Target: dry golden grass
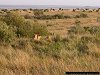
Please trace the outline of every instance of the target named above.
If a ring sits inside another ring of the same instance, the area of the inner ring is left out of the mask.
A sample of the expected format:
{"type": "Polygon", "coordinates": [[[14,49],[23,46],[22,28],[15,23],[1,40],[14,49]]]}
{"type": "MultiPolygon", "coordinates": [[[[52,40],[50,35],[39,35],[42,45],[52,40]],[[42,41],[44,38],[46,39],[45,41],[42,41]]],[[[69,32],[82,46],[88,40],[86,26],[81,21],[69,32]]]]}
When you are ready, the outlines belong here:
{"type": "MultiPolygon", "coordinates": [[[[63,48],[62,49],[60,53],[60,55],[61,59],[56,59],[51,56],[47,56],[39,54],[38,53],[35,49],[34,46],[31,45],[30,42],[26,43],[28,44],[24,46],[24,48],[17,44],[19,43],[15,41],[11,44],[13,44],[17,47],[12,47],[11,45],[5,46],[0,46],[0,75],[64,75],[65,72],[70,71],[100,71],[100,48],[96,45],[92,43],[88,44],[90,54],[89,55],[77,56],[79,55],[74,56],[76,50],[74,51],[69,51],[63,48]]],[[[52,33],[60,35],[62,37],[67,37],[67,31],[70,27],[75,25],[76,18],[69,18],[67,19],[61,19],[43,20],[37,20],[38,22],[39,23],[45,26],[47,26],[48,31],[52,33]]],[[[97,17],[100,16],[100,14],[97,13],[99,12],[94,12],[88,13],[90,12],[84,12],[90,17],[86,18],[77,18],[82,26],[98,26],[100,25],[98,21],[97,23],[97,17]]],[[[52,15],[57,14],[64,13],[64,15],[76,15],[80,13],[80,11],[72,12],[72,10],[65,10],[61,11],[55,10],[57,11],[51,11],[43,13],[47,15],[52,15]]],[[[25,11],[19,10],[18,12],[22,15],[28,14],[33,15],[33,12],[29,10],[25,11]]],[[[73,41],[72,40],[71,44],[67,45],[71,47],[77,42],[73,41]]],[[[26,38],[18,38],[18,40],[27,40],[26,38]]],[[[31,21],[34,21],[34,19],[31,19],[31,21]]],[[[38,46],[36,43],[34,44],[38,46]]],[[[49,42],[45,43],[48,44],[48,43],[49,42]]],[[[40,43],[42,46],[41,42],[40,43]]],[[[49,44],[51,44],[50,42],[49,44]]]]}
{"type": "MultiPolygon", "coordinates": [[[[1,55],[0,56],[0,75],[64,75],[64,72],[69,71],[100,71],[100,63],[99,65],[100,59],[95,57],[92,55],[88,55],[80,56],[80,57],[78,56],[73,58],[69,57],[66,57],[66,60],[62,59],[57,60],[51,57],[47,57],[49,56],[42,58],[41,58],[37,56],[35,56],[33,52],[32,56],[26,52],[24,52],[24,50],[17,49],[17,50],[14,49],[9,46],[6,48],[10,50],[5,52],[1,55]],[[9,55],[9,59],[7,56],[5,55],[9,55]],[[12,53],[10,56],[9,53],[12,53]]],[[[5,50],[5,47],[2,46],[2,49],[5,50]]],[[[63,58],[63,53],[62,56],[63,58]]],[[[1,46],[0,48],[1,50],[1,46]]],[[[96,48],[95,46],[94,48],[96,48]]]]}

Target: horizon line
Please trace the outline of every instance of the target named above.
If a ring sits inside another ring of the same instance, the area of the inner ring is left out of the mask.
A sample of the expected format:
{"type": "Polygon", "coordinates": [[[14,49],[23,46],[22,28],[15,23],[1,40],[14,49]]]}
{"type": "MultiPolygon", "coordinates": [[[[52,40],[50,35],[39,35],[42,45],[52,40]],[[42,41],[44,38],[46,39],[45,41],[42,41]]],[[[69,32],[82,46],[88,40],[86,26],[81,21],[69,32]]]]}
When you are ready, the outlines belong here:
{"type": "MultiPolygon", "coordinates": [[[[100,6],[100,5],[42,5],[45,6],[83,6],[87,7],[96,6],[100,6]]],[[[17,5],[19,4],[15,5],[10,4],[12,5],[8,4],[8,6],[36,6],[34,5],[17,5]]],[[[2,5],[3,6],[7,6],[3,4],[0,5],[1,6],[2,5]]],[[[35,5],[38,6],[42,6],[40,5],[35,5]]]]}

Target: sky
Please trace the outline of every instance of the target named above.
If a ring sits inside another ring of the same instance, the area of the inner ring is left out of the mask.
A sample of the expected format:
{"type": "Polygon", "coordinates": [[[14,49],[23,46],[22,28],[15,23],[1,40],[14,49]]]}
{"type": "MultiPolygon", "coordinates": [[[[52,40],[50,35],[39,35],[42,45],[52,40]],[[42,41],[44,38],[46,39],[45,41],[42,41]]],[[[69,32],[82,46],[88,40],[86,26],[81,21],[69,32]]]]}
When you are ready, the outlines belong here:
{"type": "Polygon", "coordinates": [[[100,0],[0,0],[0,5],[70,5],[83,6],[100,6],[100,0]]]}

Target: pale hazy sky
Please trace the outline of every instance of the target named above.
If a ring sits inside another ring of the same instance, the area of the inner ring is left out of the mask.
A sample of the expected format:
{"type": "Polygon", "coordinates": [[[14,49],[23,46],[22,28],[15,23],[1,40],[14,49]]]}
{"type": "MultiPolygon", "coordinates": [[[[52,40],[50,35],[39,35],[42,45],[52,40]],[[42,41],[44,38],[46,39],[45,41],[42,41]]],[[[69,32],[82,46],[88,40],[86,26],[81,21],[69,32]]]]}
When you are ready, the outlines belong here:
{"type": "Polygon", "coordinates": [[[76,5],[89,6],[100,6],[100,0],[0,0],[0,5],[76,5]]]}

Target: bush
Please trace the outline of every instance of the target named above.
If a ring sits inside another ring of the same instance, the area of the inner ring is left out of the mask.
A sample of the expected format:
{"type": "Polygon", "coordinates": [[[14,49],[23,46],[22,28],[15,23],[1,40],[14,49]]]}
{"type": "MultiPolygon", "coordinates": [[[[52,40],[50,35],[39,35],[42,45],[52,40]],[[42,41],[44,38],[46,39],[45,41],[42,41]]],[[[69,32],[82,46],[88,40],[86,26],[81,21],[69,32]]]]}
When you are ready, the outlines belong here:
{"type": "Polygon", "coordinates": [[[54,15],[46,15],[34,16],[35,19],[42,19],[40,20],[45,19],[62,19],[71,18],[71,16],[65,15],[65,16],[62,14],[56,14],[54,15]]]}
{"type": "Polygon", "coordinates": [[[21,25],[19,29],[18,27],[16,34],[17,32],[18,37],[20,34],[21,37],[25,36],[26,37],[34,37],[32,36],[36,33],[38,33],[42,36],[43,35],[47,35],[48,32],[45,26],[41,25],[37,23],[34,23],[30,21],[26,21],[25,23],[24,21],[24,25],[21,25]]]}
{"type": "Polygon", "coordinates": [[[16,32],[17,36],[21,35],[19,36],[23,37],[22,36],[28,37],[32,37],[34,33],[33,32],[34,28],[33,30],[33,24],[34,26],[33,22],[27,21],[25,21],[23,26],[22,24],[19,28],[18,28],[16,32]]]}
{"type": "Polygon", "coordinates": [[[88,15],[84,13],[80,13],[80,14],[75,16],[74,18],[87,18],[88,16],[88,15]]]}
{"type": "Polygon", "coordinates": [[[83,13],[82,14],[81,12],[80,17],[85,18],[89,17],[88,16],[87,14],[83,13]]]}
{"type": "Polygon", "coordinates": [[[54,19],[63,19],[64,18],[63,14],[56,14],[52,16],[54,19]]]}
{"type": "Polygon", "coordinates": [[[42,36],[47,35],[48,34],[48,30],[47,30],[46,26],[44,26],[40,24],[37,24],[37,23],[33,25],[33,33],[38,33],[42,36]]]}
{"type": "Polygon", "coordinates": [[[77,45],[77,49],[79,53],[79,55],[88,53],[88,49],[89,49],[86,43],[84,43],[80,41],[77,45]]]}
{"type": "Polygon", "coordinates": [[[24,49],[24,51],[27,46],[28,45],[27,40],[23,39],[18,39],[20,40],[15,41],[14,45],[13,43],[12,46],[13,48],[24,49]]]}
{"type": "Polygon", "coordinates": [[[13,25],[17,27],[19,27],[24,24],[25,19],[23,19],[25,18],[19,15],[20,14],[13,12],[9,12],[11,13],[7,13],[7,15],[5,17],[4,21],[9,25],[13,25]]]}
{"type": "Polygon", "coordinates": [[[49,15],[43,15],[39,16],[34,16],[35,19],[53,19],[53,17],[49,15]]]}
{"type": "Polygon", "coordinates": [[[15,27],[15,31],[17,35],[18,36],[30,36],[30,34],[33,29],[33,27],[31,23],[27,21],[25,21],[24,17],[20,16],[19,14],[14,12],[9,12],[11,13],[7,13],[7,15],[6,15],[4,20],[8,25],[13,27],[14,29],[15,27]]]}
{"type": "Polygon", "coordinates": [[[94,38],[92,37],[86,36],[82,36],[81,38],[81,42],[86,43],[93,42],[94,40],[94,38]]]}
{"type": "Polygon", "coordinates": [[[28,14],[27,14],[23,16],[25,17],[23,18],[28,19],[32,19],[32,16],[28,14]]]}
{"type": "Polygon", "coordinates": [[[46,35],[48,31],[47,31],[46,27],[39,24],[38,26],[38,23],[34,24],[32,23],[34,22],[26,21],[25,20],[23,17],[16,13],[12,12],[10,13],[8,13],[5,18],[4,20],[8,25],[12,25],[11,26],[16,28],[16,32],[17,36],[23,36],[32,37],[34,33],[40,33],[40,35],[46,35]]]}
{"type": "Polygon", "coordinates": [[[74,19],[75,18],[80,18],[80,15],[75,15],[74,19]]]}
{"type": "Polygon", "coordinates": [[[43,11],[44,10],[34,9],[34,11],[33,11],[35,16],[40,16],[44,14],[43,11]]]}
{"type": "Polygon", "coordinates": [[[53,57],[57,59],[61,58],[60,57],[60,53],[62,48],[61,46],[61,43],[59,42],[54,42],[56,43],[51,43],[53,44],[49,45],[51,51],[47,53],[50,53],[52,56],[53,57]]]}
{"type": "Polygon", "coordinates": [[[64,18],[71,18],[71,16],[67,15],[65,15],[64,18]]]}
{"type": "Polygon", "coordinates": [[[70,28],[68,31],[69,35],[71,33],[77,34],[81,34],[85,32],[84,28],[80,25],[80,21],[76,20],[75,23],[76,25],[70,28]]]}
{"type": "Polygon", "coordinates": [[[90,34],[91,34],[94,35],[92,34],[96,35],[100,35],[100,27],[98,26],[92,26],[92,28],[91,26],[89,30],[90,34]]]}
{"type": "Polygon", "coordinates": [[[15,35],[15,33],[14,33],[12,28],[8,26],[7,25],[5,22],[0,21],[0,41],[5,42],[10,42],[14,39],[15,35]]]}

